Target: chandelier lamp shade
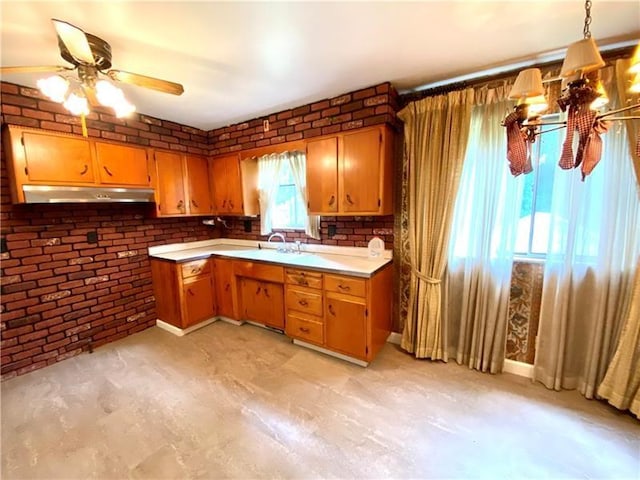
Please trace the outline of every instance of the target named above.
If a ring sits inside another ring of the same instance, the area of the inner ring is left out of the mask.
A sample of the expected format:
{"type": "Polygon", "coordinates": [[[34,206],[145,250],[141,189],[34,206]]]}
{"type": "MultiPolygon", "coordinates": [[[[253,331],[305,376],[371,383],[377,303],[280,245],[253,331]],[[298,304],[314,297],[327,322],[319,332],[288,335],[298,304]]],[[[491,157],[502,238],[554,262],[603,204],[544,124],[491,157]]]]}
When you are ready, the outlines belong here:
{"type": "MultiPolygon", "coordinates": [[[[636,119],[640,116],[613,116],[620,113],[640,109],[640,103],[605,112],[599,111],[610,102],[598,71],[606,65],[590,32],[592,0],[586,0],[584,5],[585,11],[583,38],[569,45],[560,70],[561,94],[557,101],[560,110],[566,113],[566,121],[545,122],[541,116],[548,108],[541,71],[537,68],[528,68],[519,73],[509,94],[509,99],[517,101],[514,110],[502,122],[507,131],[507,157],[512,175],[531,172],[531,145],[540,134],[566,127],[567,133],[558,165],[565,170],[581,167],[583,181],[598,163],[602,150],[602,140],[599,136],[608,130],[611,121],[636,119]],[[576,131],[579,143],[574,156],[572,143],[576,131]],[[542,126],[554,126],[543,131],[542,126]]],[[[640,43],[635,51],[629,72],[634,77],[628,91],[640,94],[640,43]]]]}

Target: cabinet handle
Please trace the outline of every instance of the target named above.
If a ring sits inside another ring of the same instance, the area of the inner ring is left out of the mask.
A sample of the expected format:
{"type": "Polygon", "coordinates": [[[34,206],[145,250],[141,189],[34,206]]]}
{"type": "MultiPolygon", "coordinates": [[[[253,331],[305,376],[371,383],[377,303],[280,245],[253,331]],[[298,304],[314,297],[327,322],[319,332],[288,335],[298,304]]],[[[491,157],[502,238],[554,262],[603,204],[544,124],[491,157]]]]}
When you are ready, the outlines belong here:
{"type": "Polygon", "coordinates": [[[298,303],[302,306],[307,306],[308,304],[309,303],[305,300],[299,300],[298,303]]]}
{"type": "Polygon", "coordinates": [[[80,173],[80,175],[83,175],[87,173],[88,171],[88,166],[89,165],[85,164],[83,169],[80,173]]]}
{"type": "Polygon", "coordinates": [[[269,298],[270,298],[270,296],[268,292],[268,289],[266,288],[265,287],[264,292],[266,297],[269,298]]]}
{"type": "Polygon", "coordinates": [[[229,291],[230,287],[230,284],[226,284],[225,289],[225,291],[229,291]]]}
{"type": "Polygon", "coordinates": [[[306,279],[302,278],[301,278],[297,280],[297,283],[304,286],[308,286],[308,281],[306,279]]]}
{"type": "Polygon", "coordinates": [[[333,194],[330,198],[329,202],[328,203],[329,206],[333,206],[333,205],[335,202],[335,197],[333,194]]]}
{"type": "Polygon", "coordinates": [[[227,207],[226,206],[227,200],[225,200],[227,199],[223,200],[222,205],[223,208],[227,207]]]}
{"type": "Polygon", "coordinates": [[[184,204],[183,200],[180,200],[177,205],[177,209],[182,210],[184,208],[184,204]]]}
{"type": "Polygon", "coordinates": [[[232,201],[229,201],[229,209],[232,210],[234,209],[234,205],[232,201]]]}
{"type": "Polygon", "coordinates": [[[191,270],[191,274],[196,274],[200,272],[200,269],[197,267],[193,267],[191,270]]]}
{"type": "Polygon", "coordinates": [[[354,203],[351,198],[349,194],[346,194],[346,198],[347,202],[351,205],[354,205],[354,203]]]}
{"type": "Polygon", "coordinates": [[[191,291],[193,290],[189,289],[187,291],[189,295],[194,296],[195,294],[191,291]]]}
{"type": "Polygon", "coordinates": [[[196,208],[200,208],[199,207],[197,203],[193,198],[191,201],[193,206],[196,208]]]}
{"type": "Polygon", "coordinates": [[[256,295],[258,295],[260,292],[262,288],[262,287],[259,286],[256,291],[256,295]]]}
{"type": "Polygon", "coordinates": [[[345,291],[350,291],[350,287],[348,285],[344,285],[340,284],[339,283],[338,288],[345,291]]]}
{"type": "Polygon", "coordinates": [[[306,334],[310,333],[310,329],[305,327],[299,327],[299,329],[302,333],[306,333],[306,334]]]}
{"type": "Polygon", "coordinates": [[[109,170],[107,167],[108,166],[103,166],[103,167],[105,171],[109,176],[113,176],[113,175],[109,170]]]}
{"type": "Polygon", "coordinates": [[[328,310],[331,315],[334,316],[336,315],[332,304],[329,304],[328,306],[328,310]]]}

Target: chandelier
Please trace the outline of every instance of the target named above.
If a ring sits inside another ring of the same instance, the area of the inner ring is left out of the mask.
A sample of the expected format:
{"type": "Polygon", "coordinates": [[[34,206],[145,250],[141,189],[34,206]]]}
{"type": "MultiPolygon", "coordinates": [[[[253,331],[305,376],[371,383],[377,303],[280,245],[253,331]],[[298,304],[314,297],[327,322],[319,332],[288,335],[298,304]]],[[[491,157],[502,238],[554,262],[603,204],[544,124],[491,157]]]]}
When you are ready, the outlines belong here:
{"type": "MultiPolygon", "coordinates": [[[[541,116],[548,108],[541,72],[539,68],[530,68],[520,72],[509,94],[509,99],[518,101],[513,111],[502,122],[507,131],[507,156],[511,173],[515,176],[532,172],[530,153],[532,144],[537,136],[561,128],[568,129],[558,165],[563,169],[581,168],[583,181],[598,163],[602,149],[602,141],[600,135],[606,132],[611,121],[640,119],[640,116],[615,116],[623,112],[640,109],[640,103],[604,112],[599,111],[608,104],[609,99],[599,76],[599,70],[606,65],[590,32],[592,0],[585,0],[584,38],[569,45],[560,72],[562,82],[561,95],[557,102],[561,111],[567,114],[566,120],[559,122],[545,122],[541,116]],[[578,140],[575,155],[573,149],[576,131],[578,140]],[[553,127],[542,131],[543,126],[553,127]]],[[[640,43],[633,57],[629,73],[635,75],[629,90],[634,93],[640,93],[640,43]]]]}

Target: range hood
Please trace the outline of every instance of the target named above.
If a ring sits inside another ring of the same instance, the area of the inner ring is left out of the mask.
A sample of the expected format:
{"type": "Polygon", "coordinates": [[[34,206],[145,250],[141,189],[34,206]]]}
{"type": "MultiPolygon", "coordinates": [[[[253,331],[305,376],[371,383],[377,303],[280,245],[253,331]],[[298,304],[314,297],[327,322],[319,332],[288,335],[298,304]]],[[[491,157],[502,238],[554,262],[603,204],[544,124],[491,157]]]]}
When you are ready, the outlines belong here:
{"type": "Polygon", "coordinates": [[[25,203],[107,203],[130,202],[154,202],[154,190],[147,188],[124,188],[102,187],[46,186],[23,185],[23,190],[25,199],[25,203]]]}

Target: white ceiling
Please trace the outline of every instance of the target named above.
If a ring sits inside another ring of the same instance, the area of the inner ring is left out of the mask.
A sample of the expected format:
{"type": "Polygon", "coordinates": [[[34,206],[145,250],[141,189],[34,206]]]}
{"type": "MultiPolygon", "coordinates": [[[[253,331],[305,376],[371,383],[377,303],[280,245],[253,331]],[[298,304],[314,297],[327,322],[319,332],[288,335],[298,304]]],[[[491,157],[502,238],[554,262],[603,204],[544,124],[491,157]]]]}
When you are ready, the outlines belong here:
{"type": "MultiPolygon", "coordinates": [[[[128,85],[122,88],[141,113],[209,130],[389,80],[401,90],[557,50],[582,37],[584,10],[583,1],[532,1],[314,2],[238,2],[58,1],[40,2],[4,0],[0,3],[1,25],[1,62],[2,66],[66,64],[59,55],[51,18],[63,19],[111,43],[114,68],[181,82],[186,90],[180,98],[128,85]]],[[[593,0],[591,32],[601,45],[618,38],[640,38],[640,1],[616,1],[593,0]]],[[[2,80],[33,86],[40,75],[12,75],[2,80]]]]}

